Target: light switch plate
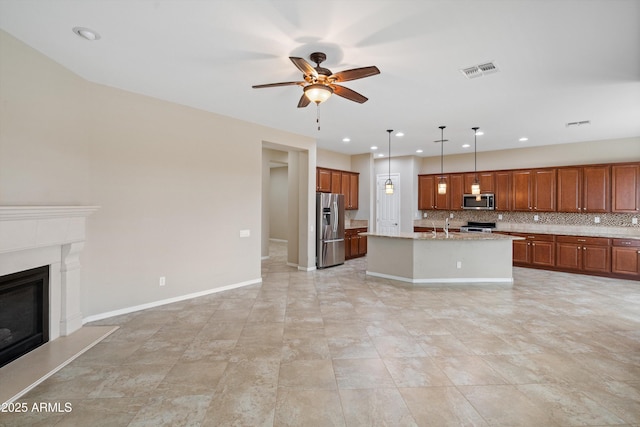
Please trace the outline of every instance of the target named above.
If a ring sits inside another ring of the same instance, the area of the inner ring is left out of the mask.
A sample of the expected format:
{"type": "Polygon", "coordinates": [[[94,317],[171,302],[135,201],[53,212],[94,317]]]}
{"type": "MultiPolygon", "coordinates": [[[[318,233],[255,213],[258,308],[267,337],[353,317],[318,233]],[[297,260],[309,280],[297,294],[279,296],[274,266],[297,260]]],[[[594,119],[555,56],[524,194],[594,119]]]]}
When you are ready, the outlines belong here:
{"type": "Polygon", "coordinates": [[[240,237],[250,237],[250,230],[248,229],[244,229],[246,230],[240,230],[240,237]]]}

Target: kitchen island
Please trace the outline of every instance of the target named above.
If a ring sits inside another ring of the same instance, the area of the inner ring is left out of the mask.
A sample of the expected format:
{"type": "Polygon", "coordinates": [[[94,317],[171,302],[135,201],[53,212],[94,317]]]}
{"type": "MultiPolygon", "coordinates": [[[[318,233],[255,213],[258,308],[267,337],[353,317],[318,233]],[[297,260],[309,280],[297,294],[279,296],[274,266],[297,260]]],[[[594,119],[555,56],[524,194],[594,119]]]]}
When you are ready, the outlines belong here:
{"type": "Polygon", "coordinates": [[[403,232],[395,234],[368,233],[367,275],[374,276],[418,284],[439,283],[513,283],[512,252],[512,241],[522,239],[521,237],[489,233],[460,233],[456,232],[420,233],[410,233],[403,232]]]}

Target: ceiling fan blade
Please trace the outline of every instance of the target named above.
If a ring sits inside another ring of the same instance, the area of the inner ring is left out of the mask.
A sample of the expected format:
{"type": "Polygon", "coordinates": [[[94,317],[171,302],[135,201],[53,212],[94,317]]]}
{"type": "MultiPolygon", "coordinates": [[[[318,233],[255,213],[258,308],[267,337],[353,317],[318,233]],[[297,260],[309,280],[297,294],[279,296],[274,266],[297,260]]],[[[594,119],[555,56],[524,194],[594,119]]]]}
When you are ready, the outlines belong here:
{"type": "Polygon", "coordinates": [[[251,87],[253,88],[258,88],[277,87],[281,86],[298,85],[303,85],[307,82],[301,81],[297,81],[293,82],[289,82],[273,83],[269,84],[255,85],[251,87]]]}
{"type": "Polygon", "coordinates": [[[345,70],[334,74],[333,77],[335,77],[337,82],[341,82],[353,80],[380,74],[379,69],[375,66],[368,66],[370,67],[354,68],[356,69],[345,70]]]}
{"type": "Polygon", "coordinates": [[[299,101],[297,106],[298,108],[302,108],[307,107],[310,103],[310,101],[308,97],[303,93],[299,101]]]}
{"type": "Polygon", "coordinates": [[[302,58],[296,57],[288,57],[300,71],[302,71],[305,76],[311,75],[317,77],[317,73],[315,69],[308,62],[302,58]]]}
{"type": "Polygon", "coordinates": [[[335,94],[342,97],[355,102],[362,103],[367,102],[368,98],[348,88],[342,86],[336,85],[332,85],[335,94]]]}

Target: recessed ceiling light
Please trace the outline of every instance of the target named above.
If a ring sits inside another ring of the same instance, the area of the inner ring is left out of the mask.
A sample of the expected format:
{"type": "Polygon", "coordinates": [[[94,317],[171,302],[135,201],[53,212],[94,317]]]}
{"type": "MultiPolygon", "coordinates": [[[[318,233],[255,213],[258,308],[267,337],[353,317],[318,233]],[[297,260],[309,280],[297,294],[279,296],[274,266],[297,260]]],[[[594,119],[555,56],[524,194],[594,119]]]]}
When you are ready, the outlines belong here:
{"type": "Polygon", "coordinates": [[[397,137],[401,137],[404,136],[404,133],[402,132],[398,132],[394,135],[397,137]]]}
{"type": "Polygon", "coordinates": [[[87,28],[81,27],[75,27],[71,30],[78,36],[91,41],[99,40],[102,37],[95,31],[87,28]]]}
{"type": "Polygon", "coordinates": [[[518,141],[523,142],[528,141],[528,138],[526,137],[522,137],[518,139],[520,140],[518,141]]]}
{"type": "Polygon", "coordinates": [[[477,136],[481,136],[485,134],[484,133],[483,131],[477,131],[476,134],[477,136]]]}
{"type": "Polygon", "coordinates": [[[383,153],[379,153],[378,156],[379,157],[384,157],[384,154],[383,153]]]}
{"type": "Polygon", "coordinates": [[[376,150],[379,148],[376,146],[371,146],[370,149],[372,150],[376,150]]]}
{"type": "Polygon", "coordinates": [[[462,148],[470,148],[470,144],[465,143],[465,144],[462,145],[462,148]]]}
{"type": "Polygon", "coordinates": [[[351,141],[350,138],[346,137],[341,140],[344,142],[349,142],[351,141]]]}
{"type": "Polygon", "coordinates": [[[417,148],[416,153],[421,153],[424,151],[422,149],[418,149],[417,148]]]}

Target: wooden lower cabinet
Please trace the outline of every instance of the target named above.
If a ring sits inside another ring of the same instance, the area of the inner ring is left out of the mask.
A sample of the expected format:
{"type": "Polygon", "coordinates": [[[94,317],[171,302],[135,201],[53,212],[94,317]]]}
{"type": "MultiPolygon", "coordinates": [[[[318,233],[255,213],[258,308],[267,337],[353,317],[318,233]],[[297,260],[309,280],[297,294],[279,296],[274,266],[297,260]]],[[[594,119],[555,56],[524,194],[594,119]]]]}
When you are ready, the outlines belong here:
{"type": "Polygon", "coordinates": [[[613,244],[611,248],[612,254],[611,272],[615,275],[633,279],[640,280],[640,240],[620,239],[613,239],[613,244]]]}
{"type": "Polygon", "coordinates": [[[610,273],[611,269],[611,240],[607,238],[590,237],[580,236],[556,236],[556,266],[561,269],[566,270],[574,270],[578,272],[610,273]]]}
{"type": "Polygon", "coordinates": [[[361,234],[367,232],[367,228],[357,228],[355,229],[349,229],[345,230],[345,260],[364,256],[367,252],[367,236],[361,234]]]}
{"type": "Polygon", "coordinates": [[[510,234],[526,238],[523,240],[513,240],[513,261],[514,265],[522,266],[555,267],[555,236],[546,234],[534,234],[512,233],[510,234]]]}

